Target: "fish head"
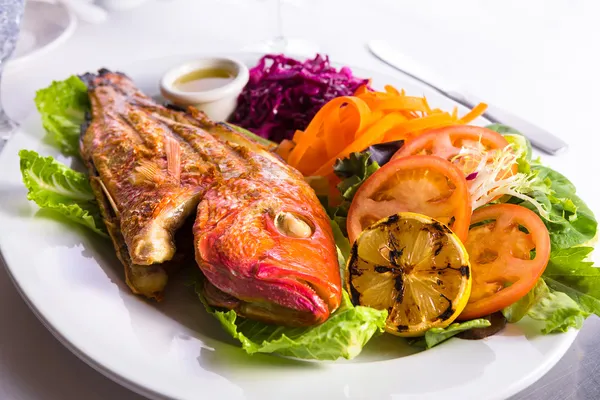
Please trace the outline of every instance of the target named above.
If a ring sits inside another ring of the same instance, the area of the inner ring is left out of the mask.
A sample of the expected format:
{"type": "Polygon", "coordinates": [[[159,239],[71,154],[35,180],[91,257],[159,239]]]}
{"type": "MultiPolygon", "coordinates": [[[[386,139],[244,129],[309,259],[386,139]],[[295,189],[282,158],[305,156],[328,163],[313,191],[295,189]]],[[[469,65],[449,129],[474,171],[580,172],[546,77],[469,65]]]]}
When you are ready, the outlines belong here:
{"type": "Polygon", "coordinates": [[[305,192],[309,187],[285,185],[271,187],[241,179],[236,182],[209,191],[200,203],[194,231],[196,244],[196,259],[206,279],[214,286],[226,294],[239,300],[235,309],[241,315],[271,323],[293,326],[314,325],[325,321],[341,302],[341,283],[337,255],[329,220],[313,193],[305,192]]]}

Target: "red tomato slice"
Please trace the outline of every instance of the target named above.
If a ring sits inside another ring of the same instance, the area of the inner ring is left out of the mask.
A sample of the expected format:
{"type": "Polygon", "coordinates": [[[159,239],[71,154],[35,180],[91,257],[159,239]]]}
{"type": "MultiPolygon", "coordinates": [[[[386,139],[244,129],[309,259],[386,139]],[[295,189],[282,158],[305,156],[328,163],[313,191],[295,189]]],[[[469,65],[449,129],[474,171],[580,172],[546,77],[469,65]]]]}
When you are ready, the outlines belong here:
{"type": "Polygon", "coordinates": [[[414,212],[432,217],[449,226],[461,240],[466,239],[471,215],[471,201],[465,177],[458,168],[449,162],[438,157],[428,156],[410,156],[391,161],[377,171],[363,183],[355,195],[348,213],[347,226],[350,241],[352,244],[364,229],[381,219],[400,212],[414,212]]]}
{"type": "MultiPolygon", "coordinates": [[[[460,152],[461,148],[466,147],[482,146],[482,150],[487,151],[505,148],[510,143],[500,134],[487,128],[465,125],[455,125],[429,131],[408,141],[403,147],[398,150],[392,159],[414,155],[434,155],[445,159],[451,162],[460,152]]],[[[478,163],[478,159],[467,162],[463,159],[457,164],[463,171],[467,175],[473,172],[478,163]]],[[[513,168],[513,174],[517,172],[517,164],[513,168]]]]}
{"type": "Polygon", "coordinates": [[[497,204],[478,209],[472,215],[471,226],[465,246],[469,255],[473,280],[470,300],[458,319],[467,320],[485,316],[500,310],[516,302],[528,293],[534,286],[546,267],[550,256],[550,240],[548,231],[542,220],[533,212],[521,206],[509,204],[497,204]],[[531,259],[531,250],[535,250],[535,257],[531,259]],[[523,228],[529,233],[523,232],[523,228]]]}

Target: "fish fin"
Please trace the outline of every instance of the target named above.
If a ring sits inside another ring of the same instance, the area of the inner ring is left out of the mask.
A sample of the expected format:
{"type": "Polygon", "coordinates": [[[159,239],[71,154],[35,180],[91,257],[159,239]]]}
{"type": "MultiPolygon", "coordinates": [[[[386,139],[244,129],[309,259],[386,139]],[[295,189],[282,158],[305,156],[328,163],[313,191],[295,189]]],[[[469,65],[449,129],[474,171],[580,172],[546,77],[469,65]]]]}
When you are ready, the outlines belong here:
{"type": "Polygon", "coordinates": [[[166,140],[165,146],[167,162],[167,172],[174,180],[178,185],[180,181],[181,167],[181,148],[178,140],[174,138],[169,136],[166,140]]]}
{"type": "Polygon", "coordinates": [[[133,184],[144,184],[144,183],[156,186],[159,185],[165,181],[164,173],[163,172],[156,163],[149,160],[140,160],[134,170],[134,171],[130,178],[133,184]]]}

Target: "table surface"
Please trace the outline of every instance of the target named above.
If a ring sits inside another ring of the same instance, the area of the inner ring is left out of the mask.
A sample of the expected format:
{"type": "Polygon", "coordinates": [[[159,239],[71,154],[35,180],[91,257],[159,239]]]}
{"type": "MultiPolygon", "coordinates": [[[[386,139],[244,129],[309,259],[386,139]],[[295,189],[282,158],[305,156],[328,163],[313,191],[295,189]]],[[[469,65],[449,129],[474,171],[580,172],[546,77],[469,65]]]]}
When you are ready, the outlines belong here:
{"type": "MultiPolygon", "coordinates": [[[[600,32],[596,19],[600,11],[600,4],[592,0],[542,0],[491,2],[461,1],[335,0],[290,0],[283,5],[284,31],[290,37],[302,37],[317,43],[333,60],[391,74],[398,74],[372,57],[365,48],[366,40],[384,38],[395,44],[399,50],[423,63],[434,67],[472,92],[498,106],[508,109],[561,136],[572,144],[570,153],[555,162],[568,172],[586,200],[598,191],[589,184],[590,173],[575,174],[589,166],[600,141],[594,128],[597,124],[600,60],[596,42],[600,32]]],[[[98,25],[80,23],[72,37],[60,47],[36,59],[13,68],[8,63],[2,90],[5,107],[12,117],[20,121],[33,111],[33,97],[36,89],[74,73],[170,54],[232,51],[275,36],[275,0],[149,0],[138,8],[111,14],[108,22],[98,25]]],[[[0,398],[8,400],[143,399],[96,372],[59,344],[29,310],[13,287],[3,265],[0,265],[0,398]]],[[[600,399],[600,319],[589,318],[574,344],[560,362],[543,378],[513,399],[600,399]]]]}

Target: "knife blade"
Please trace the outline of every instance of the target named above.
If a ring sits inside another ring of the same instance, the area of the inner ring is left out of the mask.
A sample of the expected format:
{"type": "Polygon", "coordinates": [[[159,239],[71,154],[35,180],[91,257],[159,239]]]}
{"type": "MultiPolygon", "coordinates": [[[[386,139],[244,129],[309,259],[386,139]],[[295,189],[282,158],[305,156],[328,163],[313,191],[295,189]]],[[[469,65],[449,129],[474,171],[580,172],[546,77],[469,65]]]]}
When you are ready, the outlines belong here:
{"type": "MultiPolygon", "coordinates": [[[[472,108],[483,101],[476,96],[466,92],[434,71],[420,65],[412,59],[404,55],[382,40],[373,40],[368,43],[369,50],[379,59],[399,71],[405,74],[445,96],[469,108],[472,108]]],[[[548,154],[555,155],[565,151],[568,147],[566,142],[549,132],[507,111],[485,102],[489,105],[483,116],[493,122],[506,124],[523,133],[531,142],[533,146],[548,154]]]]}

